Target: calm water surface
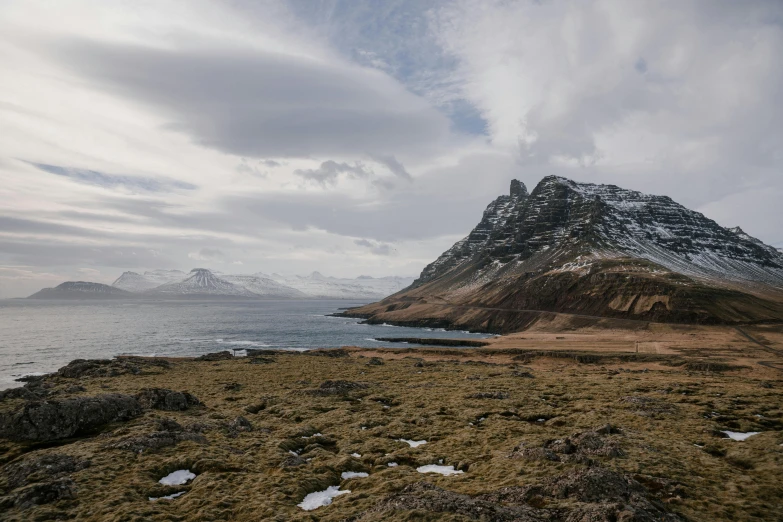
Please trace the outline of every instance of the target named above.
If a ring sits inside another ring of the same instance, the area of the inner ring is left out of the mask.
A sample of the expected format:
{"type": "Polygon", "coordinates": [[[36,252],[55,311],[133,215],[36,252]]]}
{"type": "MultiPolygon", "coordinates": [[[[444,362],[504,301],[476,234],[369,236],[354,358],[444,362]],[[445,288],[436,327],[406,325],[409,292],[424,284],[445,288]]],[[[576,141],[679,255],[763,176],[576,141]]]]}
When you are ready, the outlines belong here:
{"type": "Polygon", "coordinates": [[[380,345],[372,338],[386,336],[415,337],[486,337],[480,334],[470,334],[428,329],[359,324],[357,319],[326,317],[342,308],[362,305],[363,301],[339,300],[273,301],[48,301],[0,300],[0,389],[21,385],[13,380],[25,374],[54,371],[76,358],[108,358],[119,354],[171,356],[191,356],[222,350],[270,347],[277,349],[304,349],[318,347],[336,347],[349,345],[371,347],[380,345]]]}

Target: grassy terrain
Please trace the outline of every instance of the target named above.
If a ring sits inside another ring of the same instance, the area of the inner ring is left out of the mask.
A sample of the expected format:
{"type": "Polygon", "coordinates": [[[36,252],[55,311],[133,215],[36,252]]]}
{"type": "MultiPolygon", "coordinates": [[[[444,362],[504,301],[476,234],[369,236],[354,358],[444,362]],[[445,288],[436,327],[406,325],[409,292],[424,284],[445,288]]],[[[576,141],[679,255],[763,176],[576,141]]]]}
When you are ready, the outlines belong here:
{"type": "MultiPolygon", "coordinates": [[[[569,472],[596,467],[621,472],[645,487],[648,497],[686,520],[782,520],[783,512],[783,371],[754,363],[752,351],[737,360],[722,355],[703,366],[703,353],[632,357],[606,352],[583,352],[594,357],[556,356],[543,343],[538,350],[494,349],[343,350],[338,356],[283,353],[215,361],[172,359],[170,366],[110,377],[48,378],[55,399],[113,393],[134,394],[146,387],[191,392],[205,405],[182,411],[149,410],[132,420],[107,426],[100,432],[43,445],[0,440],[0,493],[13,498],[13,469],[46,455],[71,456],[90,465],[69,473],[76,485],[76,497],[27,507],[6,502],[0,515],[3,520],[463,520],[480,519],[463,510],[437,511],[434,504],[413,509],[379,511],[379,503],[414,483],[426,481],[446,490],[508,503],[496,494],[502,488],[544,484],[569,472]],[[544,444],[608,425],[603,441],[618,452],[554,461],[541,456],[544,444]],[[296,507],[306,494],[335,485],[352,492],[335,498],[333,504],[308,512],[296,507]],[[170,418],[193,437],[165,447],[146,448],[144,438],[171,425],[170,418]],[[162,486],[157,480],[177,469],[190,469],[198,476],[187,486],[162,486]],[[417,473],[416,467],[441,462],[465,471],[461,475],[447,476],[417,473]],[[367,385],[333,393],[316,391],[328,379],[367,385]],[[721,430],[762,432],[740,443],[720,436],[721,430]],[[370,477],[340,480],[343,471],[367,471],[370,477]],[[187,492],[174,500],[147,500],[178,491],[187,492]],[[396,439],[427,440],[415,449],[396,439]]],[[[542,517],[556,517],[580,504],[570,496],[527,495],[525,502],[542,517]]],[[[22,399],[0,401],[0,413],[21,408],[22,399]]]]}

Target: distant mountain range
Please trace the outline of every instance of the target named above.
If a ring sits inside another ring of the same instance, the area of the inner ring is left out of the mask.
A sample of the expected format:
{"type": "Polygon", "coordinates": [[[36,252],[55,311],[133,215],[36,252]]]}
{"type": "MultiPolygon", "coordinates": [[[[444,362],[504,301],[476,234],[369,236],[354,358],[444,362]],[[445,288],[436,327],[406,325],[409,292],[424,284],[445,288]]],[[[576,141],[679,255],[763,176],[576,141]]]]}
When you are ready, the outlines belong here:
{"type": "Polygon", "coordinates": [[[609,185],[579,183],[560,177],[544,177],[530,194],[520,181],[512,181],[509,195],[501,195],[487,207],[478,226],[427,267],[410,287],[375,304],[351,310],[347,314],[385,323],[449,326],[499,332],[517,331],[541,316],[541,312],[567,313],[586,318],[605,317],[688,323],[718,323],[729,324],[783,320],[783,252],[745,233],[740,227],[726,228],[664,196],[649,195],[609,185]]]}
{"type": "Polygon", "coordinates": [[[46,288],[28,297],[34,299],[121,299],[145,297],[173,299],[206,298],[283,299],[379,299],[403,289],[413,283],[413,278],[392,276],[379,278],[363,276],[353,279],[328,277],[314,271],[310,276],[282,276],[278,274],[225,275],[203,268],[196,268],[187,273],[176,270],[156,270],[140,273],[128,271],[123,273],[112,285],[80,281],[63,283],[54,288],[46,288]]]}

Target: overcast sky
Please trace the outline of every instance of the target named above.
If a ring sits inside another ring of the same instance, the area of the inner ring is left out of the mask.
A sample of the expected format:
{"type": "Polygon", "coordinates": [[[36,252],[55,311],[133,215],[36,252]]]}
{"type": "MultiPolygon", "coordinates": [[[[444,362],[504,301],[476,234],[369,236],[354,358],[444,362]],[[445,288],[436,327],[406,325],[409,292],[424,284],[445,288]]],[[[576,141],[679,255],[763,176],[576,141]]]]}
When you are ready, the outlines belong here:
{"type": "Polygon", "coordinates": [[[666,195],[726,226],[736,226],[772,245],[783,246],[783,1],[766,1],[424,1],[156,1],[3,0],[0,9],[0,297],[22,296],[72,278],[110,283],[124,270],[207,267],[229,273],[322,273],[338,276],[414,275],[478,222],[483,208],[517,177],[531,189],[547,173],[666,195]]]}

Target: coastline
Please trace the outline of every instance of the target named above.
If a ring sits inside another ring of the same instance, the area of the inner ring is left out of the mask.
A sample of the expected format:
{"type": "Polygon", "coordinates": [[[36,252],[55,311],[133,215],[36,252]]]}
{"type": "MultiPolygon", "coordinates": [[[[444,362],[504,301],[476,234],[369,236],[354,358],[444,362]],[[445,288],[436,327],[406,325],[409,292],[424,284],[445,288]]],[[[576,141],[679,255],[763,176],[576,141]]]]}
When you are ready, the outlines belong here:
{"type": "MultiPolygon", "coordinates": [[[[99,520],[233,519],[238,520],[403,520],[414,512],[425,518],[462,520],[482,511],[506,518],[526,513],[534,520],[628,508],[667,520],[697,520],[774,518],[783,490],[776,478],[783,455],[783,369],[757,364],[774,358],[773,354],[737,334],[730,351],[715,349],[714,340],[727,332],[696,330],[679,334],[698,339],[678,353],[630,353],[620,344],[607,344],[605,350],[572,350],[569,333],[532,332],[492,339],[492,345],[479,348],[345,348],[290,352],[262,349],[237,358],[227,352],[199,358],[121,358],[99,363],[73,363],[20,389],[32,396],[1,399],[0,482],[6,521],[64,517],[99,520]],[[66,419],[67,408],[126,396],[129,406],[100,409],[126,415],[73,431],[60,421],[55,438],[12,420],[44,403],[62,410],[58,419],[66,419]],[[348,492],[310,513],[297,506],[309,494],[335,487],[348,492]],[[178,470],[189,470],[196,478],[180,486],[159,485],[160,478],[178,470]],[[566,482],[587,492],[596,479],[603,486],[593,494],[556,494],[566,482]],[[425,467],[452,466],[456,475],[445,476],[417,471],[425,467]],[[10,440],[10,433],[34,435],[40,440],[10,440]],[[743,441],[732,440],[727,433],[755,433],[743,441]],[[552,445],[554,440],[569,440],[571,447],[552,445]],[[19,469],[33,470],[20,479],[19,469]],[[414,447],[404,441],[427,441],[414,447]]],[[[750,336],[776,340],[776,332],[749,331],[750,336]]]]}

